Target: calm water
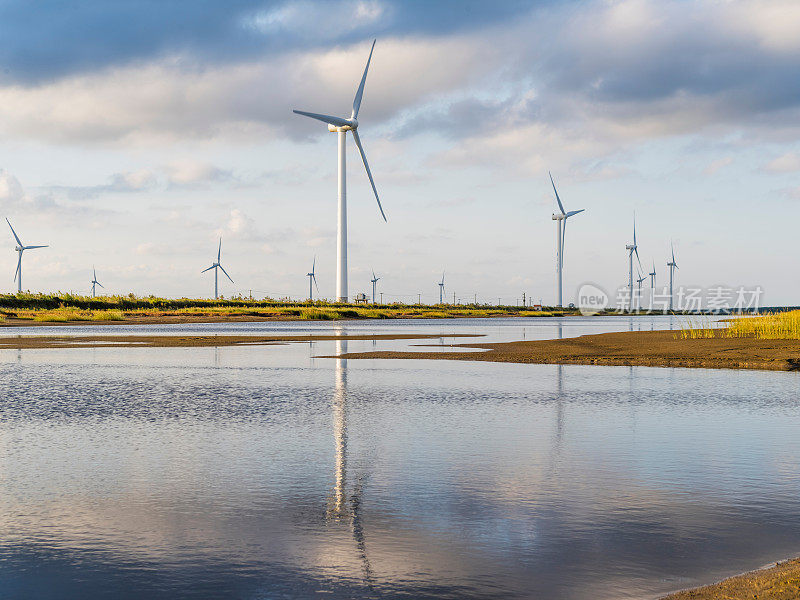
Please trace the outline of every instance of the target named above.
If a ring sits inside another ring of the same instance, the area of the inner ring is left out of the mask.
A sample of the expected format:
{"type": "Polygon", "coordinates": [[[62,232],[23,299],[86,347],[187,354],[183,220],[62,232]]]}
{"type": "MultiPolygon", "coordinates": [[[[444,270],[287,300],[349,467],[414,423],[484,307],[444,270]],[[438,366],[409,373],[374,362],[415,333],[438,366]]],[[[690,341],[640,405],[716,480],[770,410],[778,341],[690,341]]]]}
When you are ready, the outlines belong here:
{"type": "MultiPolygon", "coordinates": [[[[244,324],[145,328],[146,333],[217,332],[221,333],[398,332],[442,333],[442,340],[319,342],[242,348],[133,348],[0,351],[0,598],[510,598],[573,599],[650,598],[800,553],[800,374],[672,369],[407,361],[363,361],[314,358],[346,350],[409,348],[416,344],[450,345],[452,333],[486,334],[480,341],[548,338],[611,330],[669,328],[680,321],[616,318],[547,320],[244,324]]],[[[118,326],[68,329],[74,334],[123,331],[118,326]]]]}

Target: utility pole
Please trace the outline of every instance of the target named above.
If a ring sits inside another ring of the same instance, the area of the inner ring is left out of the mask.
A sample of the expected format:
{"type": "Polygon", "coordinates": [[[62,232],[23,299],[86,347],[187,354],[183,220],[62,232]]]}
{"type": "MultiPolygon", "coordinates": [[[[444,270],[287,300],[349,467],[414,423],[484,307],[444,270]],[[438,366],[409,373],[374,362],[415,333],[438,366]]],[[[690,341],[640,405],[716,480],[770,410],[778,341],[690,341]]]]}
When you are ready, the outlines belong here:
{"type": "Polygon", "coordinates": [[[422,306],[421,305],[421,294],[418,294],[418,305],[422,306]]]}
{"type": "Polygon", "coordinates": [[[456,302],[456,294],[454,291],[453,296],[453,303],[455,306],[456,302]]]}
{"type": "Polygon", "coordinates": [[[381,305],[383,305],[383,292],[380,292],[381,305]]]}
{"type": "Polygon", "coordinates": [[[523,292],[522,297],[522,303],[523,307],[526,307],[526,294],[527,293],[523,292]]]}
{"type": "Polygon", "coordinates": [[[475,292],[474,299],[474,304],[477,305],[477,295],[475,292]]]}

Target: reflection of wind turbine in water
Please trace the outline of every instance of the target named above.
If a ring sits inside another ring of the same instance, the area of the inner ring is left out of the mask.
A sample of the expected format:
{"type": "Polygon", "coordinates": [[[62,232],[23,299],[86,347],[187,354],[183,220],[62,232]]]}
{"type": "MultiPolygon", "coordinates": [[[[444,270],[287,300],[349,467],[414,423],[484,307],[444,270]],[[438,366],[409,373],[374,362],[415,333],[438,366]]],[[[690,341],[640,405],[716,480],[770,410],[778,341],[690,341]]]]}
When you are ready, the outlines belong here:
{"type": "MultiPolygon", "coordinates": [[[[332,497],[327,512],[328,518],[335,521],[349,519],[352,533],[362,565],[363,576],[368,585],[372,583],[372,569],[367,555],[360,509],[362,492],[361,481],[357,481],[348,506],[347,487],[347,359],[335,358],[335,383],[332,403],[335,446],[335,483],[332,497]]],[[[347,340],[337,340],[335,344],[336,356],[347,353],[347,340]]]]}

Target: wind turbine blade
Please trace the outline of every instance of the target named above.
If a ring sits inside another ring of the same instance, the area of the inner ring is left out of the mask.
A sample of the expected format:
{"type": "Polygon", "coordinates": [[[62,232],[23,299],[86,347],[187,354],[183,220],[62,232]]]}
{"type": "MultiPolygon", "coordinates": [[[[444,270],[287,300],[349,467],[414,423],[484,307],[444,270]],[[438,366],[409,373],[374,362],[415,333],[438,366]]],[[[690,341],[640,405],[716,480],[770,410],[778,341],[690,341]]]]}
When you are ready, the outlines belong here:
{"type": "Polygon", "coordinates": [[[221,259],[221,237],[219,241],[218,252],[218,257],[217,262],[219,263],[221,259]]]}
{"type": "Polygon", "coordinates": [[[32,246],[25,246],[24,249],[32,249],[43,248],[50,247],[46,245],[34,245],[32,246]]]}
{"type": "Polygon", "coordinates": [[[314,275],[315,271],[315,262],[316,258],[315,255],[313,260],[312,267],[312,275],[314,275]]]}
{"type": "Polygon", "coordinates": [[[565,248],[565,237],[566,231],[567,219],[563,219],[562,229],[561,252],[559,259],[560,263],[560,268],[563,268],[563,259],[565,248]]]}
{"type": "Polygon", "coordinates": [[[376,40],[373,40],[373,43],[370,52],[361,81],[354,98],[352,115],[351,118],[356,119],[359,112],[368,71],[376,40]]]}
{"type": "Polygon", "coordinates": [[[551,180],[552,187],[553,187],[557,202],[562,214],[566,214],[562,203],[556,189],[551,173],[548,170],[548,174],[551,180]]]}
{"type": "Polygon", "coordinates": [[[7,223],[8,223],[14,237],[20,247],[23,247],[23,244],[11,225],[9,220],[6,217],[7,223]]]}
{"type": "Polygon", "coordinates": [[[312,278],[319,297],[320,294],[315,275],[312,274],[312,278]]]}
{"type": "Polygon", "coordinates": [[[579,210],[571,211],[567,213],[566,212],[566,217],[570,217],[585,211],[585,209],[581,209],[579,210]]]}
{"type": "Polygon", "coordinates": [[[15,272],[14,281],[16,281],[19,274],[21,270],[21,262],[22,252],[20,252],[19,255],[17,268],[15,272]]]}
{"type": "Polygon", "coordinates": [[[206,269],[202,270],[201,273],[207,272],[208,271],[214,268],[215,268],[216,265],[212,265],[206,269]]]}
{"type": "Polygon", "coordinates": [[[104,286],[98,282],[96,281],[93,283],[97,283],[95,284],[102,288],[104,288],[104,286]]]}
{"type": "Polygon", "coordinates": [[[294,113],[312,118],[333,125],[340,127],[348,126],[352,124],[348,120],[338,117],[327,115],[308,112],[303,111],[293,110],[294,113]]]}
{"type": "Polygon", "coordinates": [[[382,208],[376,188],[368,163],[367,159],[360,140],[357,130],[352,130],[353,136],[360,153],[368,176],[379,207],[379,209],[385,221],[387,221],[385,214],[382,208]]]}
{"type": "Polygon", "coordinates": [[[642,267],[638,251],[638,247],[634,246],[634,250],[636,255],[639,267],[640,272],[642,267]]]}
{"type": "Polygon", "coordinates": [[[219,267],[230,281],[232,282],[230,283],[234,283],[234,282],[225,270],[220,263],[219,267]]]}

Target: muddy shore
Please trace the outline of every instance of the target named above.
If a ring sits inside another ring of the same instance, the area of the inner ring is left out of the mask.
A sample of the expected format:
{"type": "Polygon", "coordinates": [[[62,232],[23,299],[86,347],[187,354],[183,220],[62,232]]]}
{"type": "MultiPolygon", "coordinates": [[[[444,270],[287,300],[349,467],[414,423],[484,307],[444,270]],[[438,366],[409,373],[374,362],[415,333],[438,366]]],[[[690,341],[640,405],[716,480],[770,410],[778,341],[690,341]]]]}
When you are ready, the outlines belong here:
{"type": "Polygon", "coordinates": [[[414,352],[380,351],[344,354],[347,359],[426,359],[551,364],[568,364],[739,369],[774,370],[800,370],[800,340],[764,340],[748,338],[730,338],[721,336],[705,339],[681,339],[678,331],[648,331],[595,334],[573,338],[502,343],[466,343],[453,345],[454,350],[447,352],[418,351],[414,352]],[[457,348],[484,349],[485,352],[458,351],[457,348]]]}
{"type": "MultiPolygon", "coordinates": [[[[348,335],[321,334],[317,335],[140,335],[32,336],[0,336],[0,349],[90,348],[113,347],[210,347],[267,345],[303,342],[346,340],[372,340],[381,341],[394,340],[439,339],[441,334],[380,334],[348,335]]],[[[448,337],[476,337],[468,334],[448,334],[448,337]]]]}

